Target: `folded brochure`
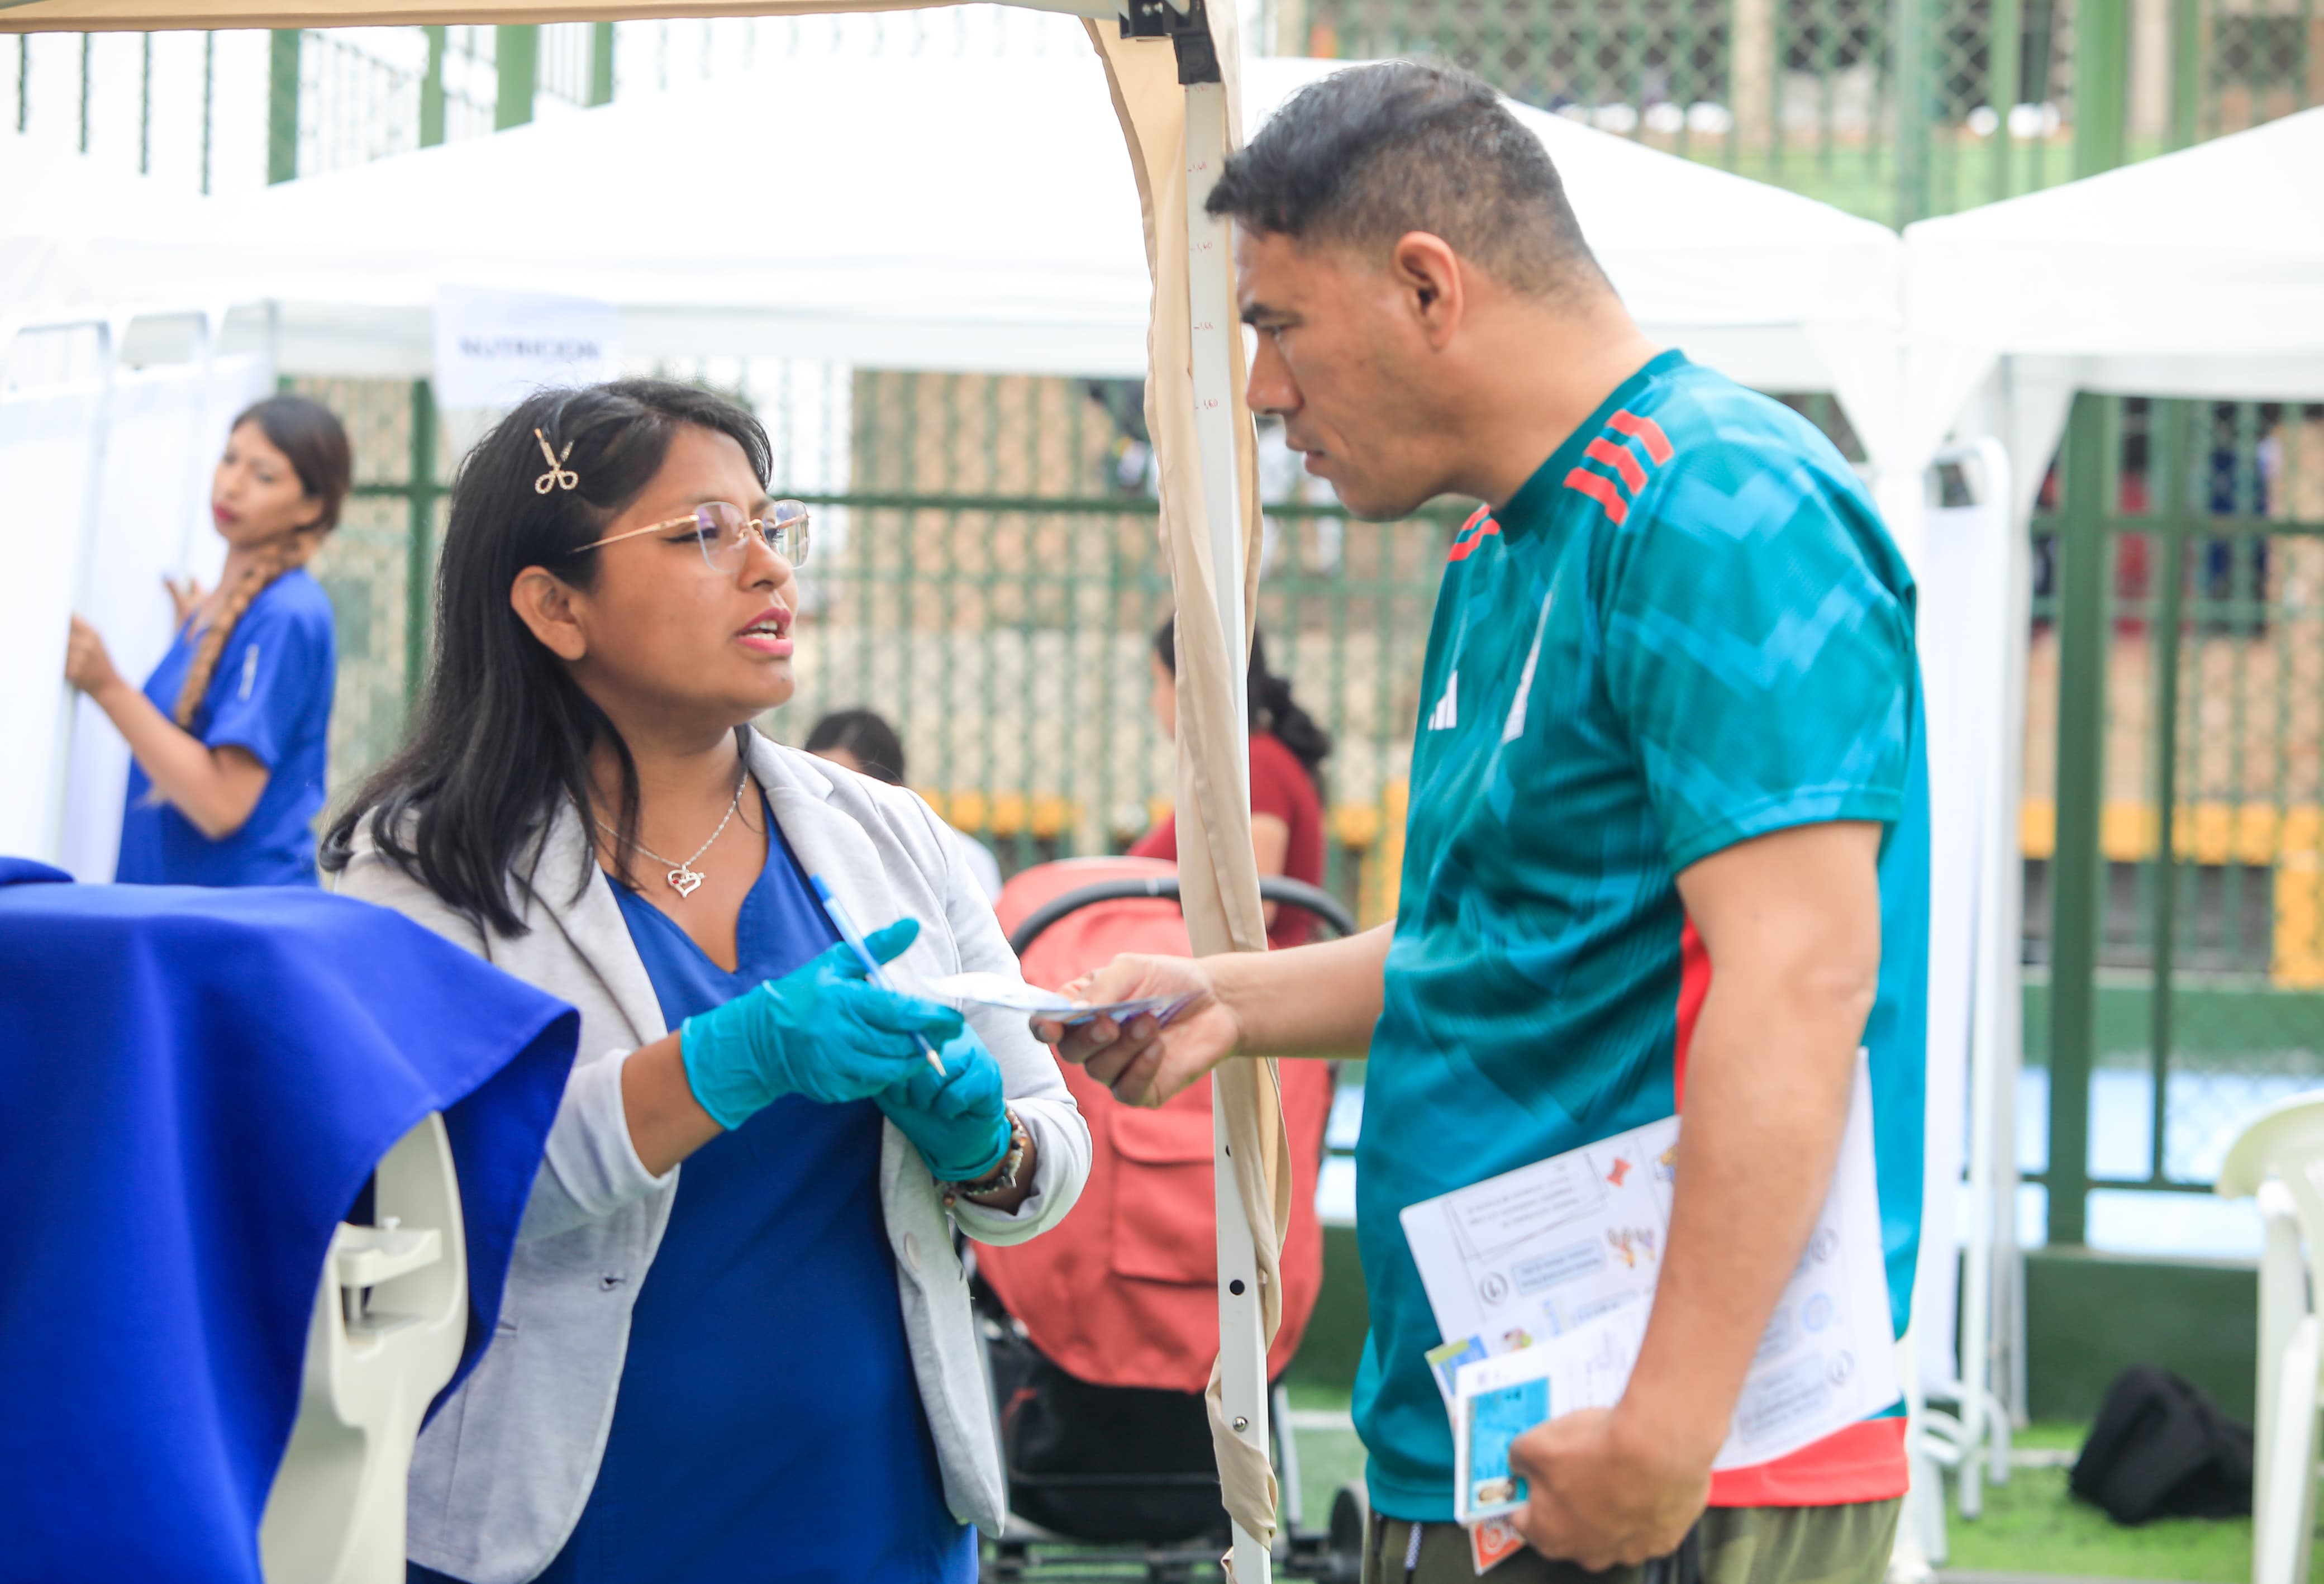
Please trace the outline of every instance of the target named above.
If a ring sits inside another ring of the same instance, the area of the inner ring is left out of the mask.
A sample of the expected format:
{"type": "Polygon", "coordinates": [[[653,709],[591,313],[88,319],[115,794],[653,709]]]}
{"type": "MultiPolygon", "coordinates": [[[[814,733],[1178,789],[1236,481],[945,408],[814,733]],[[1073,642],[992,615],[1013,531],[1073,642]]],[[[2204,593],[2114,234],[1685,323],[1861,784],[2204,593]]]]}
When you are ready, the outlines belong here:
{"type": "MultiPolygon", "coordinates": [[[[1456,1466],[1456,1514],[1464,1524],[1523,1506],[1522,1481],[1507,1467],[1507,1441],[1549,1417],[1618,1401],[1642,1339],[1667,1237],[1680,1122],[1674,1116],[1406,1208],[1402,1225],[1444,1342],[1426,1354],[1452,1423],[1456,1466]]],[[[1715,1468],[1746,1467],[1779,1458],[1891,1404],[1900,1396],[1872,1156],[1868,1077],[1862,1054],[1834,1180],[1805,1250],[1765,1330],[1715,1468]]]]}
{"type": "Polygon", "coordinates": [[[1037,987],[1003,974],[986,972],[968,972],[926,981],[920,988],[931,998],[950,1002],[988,1006],[1032,1016],[1045,1016],[1069,1026],[1106,1015],[1123,1024],[1148,1012],[1166,1025],[1196,999],[1192,993],[1096,1004],[1079,1002],[1059,993],[1037,987]]]}

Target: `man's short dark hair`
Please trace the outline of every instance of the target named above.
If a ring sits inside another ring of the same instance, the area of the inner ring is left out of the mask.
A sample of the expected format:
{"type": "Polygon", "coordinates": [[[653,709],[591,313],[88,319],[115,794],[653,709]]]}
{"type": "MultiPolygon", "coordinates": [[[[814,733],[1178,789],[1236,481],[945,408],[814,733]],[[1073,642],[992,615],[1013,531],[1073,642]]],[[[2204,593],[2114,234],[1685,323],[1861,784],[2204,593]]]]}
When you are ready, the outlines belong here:
{"type": "Polygon", "coordinates": [[[1335,244],[1385,258],[1398,238],[1413,231],[1429,232],[1513,290],[1539,294],[1606,289],[1606,281],[1581,233],[1553,162],[1539,141],[1486,83],[1467,73],[1440,66],[1395,60],[1339,71],[1305,87],[1283,105],[1246,149],[1228,158],[1206,208],[1256,233],[1283,235],[1302,244],[1335,244]]]}

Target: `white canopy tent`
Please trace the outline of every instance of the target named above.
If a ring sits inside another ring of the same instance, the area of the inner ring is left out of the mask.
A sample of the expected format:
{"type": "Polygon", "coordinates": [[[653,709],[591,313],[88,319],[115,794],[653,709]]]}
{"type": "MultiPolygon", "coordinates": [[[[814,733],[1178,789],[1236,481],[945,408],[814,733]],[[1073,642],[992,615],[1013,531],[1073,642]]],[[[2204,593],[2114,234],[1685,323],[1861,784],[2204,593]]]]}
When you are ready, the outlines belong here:
{"type": "MultiPolygon", "coordinates": [[[[92,300],[115,305],[233,304],[223,346],[268,351],[282,371],[420,377],[430,370],[434,292],[445,281],[593,296],[620,308],[625,352],[650,356],[711,353],[826,358],[862,365],[1095,374],[1147,374],[1157,287],[1148,262],[1185,244],[1200,124],[1187,126],[1188,153],[1131,143],[1139,207],[1122,186],[1118,126],[1096,107],[1101,85],[1121,101],[1130,43],[1097,32],[1109,58],[995,61],[975,69],[913,61],[832,65],[784,80],[779,97],[637,101],[196,207],[117,212],[77,251],[74,272],[92,300]]],[[[1598,255],[1648,333],[1763,389],[1833,391],[1870,445],[1893,412],[1901,247],[1893,233],[1822,205],[1519,106],[1553,155],[1598,255]]],[[[1162,343],[1153,341],[1149,408],[1163,460],[1166,515],[1192,507],[1198,533],[1169,532],[1182,608],[1216,608],[1217,652],[1182,669],[1199,691],[1215,683],[1218,735],[1240,747],[1227,635],[1247,627],[1255,520],[1244,418],[1200,435],[1191,401],[1171,409],[1162,343]]],[[[1258,941],[1255,881],[1244,909],[1235,867],[1242,773],[1198,778],[1182,752],[1180,798],[1210,830],[1213,950],[1258,941]]],[[[1230,328],[1177,364],[1176,390],[1240,393],[1240,354],[1224,281],[1196,272],[1194,322],[1230,328]]],[[[1249,1356],[1223,1384],[1239,1441],[1265,1445],[1255,1311],[1223,1322],[1249,1356]]],[[[1242,65],[1252,121],[1337,62],[1266,60],[1242,65]]],[[[1222,1172],[1222,1241],[1266,1219],[1265,1200],[1222,1172]]],[[[1238,1545],[1240,1578],[1264,1577],[1258,1553],[1238,1545]]],[[[136,320],[126,337],[133,356],[160,321],[136,320]]],[[[1222,1270],[1250,1267],[1249,1247],[1222,1250],[1222,1270]]],[[[1167,50],[1154,78],[1177,87],[1167,50]]]]}
{"type": "Polygon", "coordinates": [[[113,167],[70,149],[32,138],[9,129],[0,132],[0,351],[5,351],[19,326],[106,310],[98,308],[87,265],[88,236],[116,217],[132,216],[156,226],[197,210],[200,203],[158,182],[113,167]]]}
{"type": "Polygon", "coordinates": [[[1905,231],[1908,421],[1924,455],[1953,429],[1997,432],[2010,449],[2017,480],[2016,514],[2024,520],[2075,391],[2171,397],[2316,400],[2324,396],[2324,108],[2313,109],[2245,132],[2048,190],[1913,226],[1905,231]]]}
{"type": "Polygon", "coordinates": [[[1965,842],[1975,856],[1972,1053],[1969,1168],[1976,1193],[1961,1301],[1964,1436],[1973,1460],[1985,1432],[1978,1420],[2007,1390],[2022,1298],[2015,1289],[2014,1112],[2021,1046],[2018,937],[2023,862],[2016,833],[2024,718],[2024,642],[2032,580],[2028,532],[2034,503],[2078,391],[2186,398],[2324,400],[2324,110],[2312,110],[2246,132],[2033,195],[1914,225],[1906,230],[1905,329],[1892,411],[1882,418],[1894,465],[1917,482],[1948,434],[1985,452],[1984,483],[1996,493],[2002,537],[1987,586],[2001,588],[1953,626],[1975,696],[1951,701],[1961,719],[2003,723],[1997,740],[1950,747],[1932,726],[1932,753],[1970,762],[1981,781],[1965,842]]]}
{"type": "MultiPolygon", "coordinates": [[[[647,98],[301,181],[152,221],[124,215],[91,247],[90,290],[113,302],[187,293],[268,306],[263,321],[283,370],[423,376],[430,364],[429,318],[437,281],[562,292],[615,303],[629,355],[742,355],[827,358],[859,365],[1123,376],[1144,373],[1150,284],[1120,145],[1098,96],[1104,76],[1093,57],[993,60],[971,72],[932,60],[833,62],[770,78],[766,96],[647,98]]],[[[1835,391],[1852,413],[1863,398],[1850,378],[1893,345],[1899,244],[1888,230],[1809,199],[1515,105],[1556,160],[1584,231],[1648,331],[1748,382],[1781,391],[1835,391]]],[[[1347,63],[1259,58],[1244,63],[1244,99],[1254,125],[1294,90],[1347,63]]]]}

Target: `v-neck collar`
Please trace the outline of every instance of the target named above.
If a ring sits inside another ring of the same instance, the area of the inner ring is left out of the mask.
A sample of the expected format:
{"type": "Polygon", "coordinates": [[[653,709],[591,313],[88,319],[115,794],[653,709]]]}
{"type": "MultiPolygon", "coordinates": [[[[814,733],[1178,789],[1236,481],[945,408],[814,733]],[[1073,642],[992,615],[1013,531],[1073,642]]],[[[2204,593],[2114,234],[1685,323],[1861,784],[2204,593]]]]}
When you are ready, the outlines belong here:
{"type": "MultiPolygon", "coordinates": [[[[650,895],[641,890],[632,894],[639,903],[652,910],[708,968],[730,979],[740,975],[742,964],[751,955],[747,943],[755,937],[754,926],[764,927],[766,906],[765,893],[773,864],[790,861],[764,787],[759,787],[759,799],[766,826],[766,849],[761,870],[745,893],[738,909],[734,931],[736,963],[732,969],[717,963],[678,919],[650,895]]],[[[601,866],[599,872],[615,894],[616,907],[621,907],[620,882],[601,866]]],[[[623,909],[626,926],[628,910],[623,909]]]]}
{"type": "MultiPolygon", "coordinates": [[[[604,880],[582,813],[568,801],[558,806],[546,835],[532,887],[549,917],[599,979],[640,1045],[668,1033],[652,983],[632,943],[609,879],[604,880]]],[[[795,755],[753,730],[748,739],[749,770],[761,787],[770,812],[770,834],[779,828],[803,874],[824,877],[850,912],[858,918],[880,917],[885,900],[885,878],[878,852],[864,830],[847,814],[832,806],[831,782],[795,755]]]]}

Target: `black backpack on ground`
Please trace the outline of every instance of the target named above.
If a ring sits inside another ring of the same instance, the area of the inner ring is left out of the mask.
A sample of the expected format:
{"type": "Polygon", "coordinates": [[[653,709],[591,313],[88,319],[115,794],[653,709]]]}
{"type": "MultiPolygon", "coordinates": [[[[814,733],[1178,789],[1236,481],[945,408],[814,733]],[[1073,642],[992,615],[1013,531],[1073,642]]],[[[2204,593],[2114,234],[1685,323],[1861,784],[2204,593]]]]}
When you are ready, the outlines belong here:
{"type": "Polygon", "coordinates": [[[2175,1374],[2153,1367],[2134,1367],[2119,1375],[2109,1387],[2070,1474],[2071,1493],[2103,1508],[2116,1522],[2132,1525],[2162,1516],[2228,1517],[2251,1514],[2254,1445],[2252,1430],[2228,1417],[2208,1394],[2175,1374]]]}

